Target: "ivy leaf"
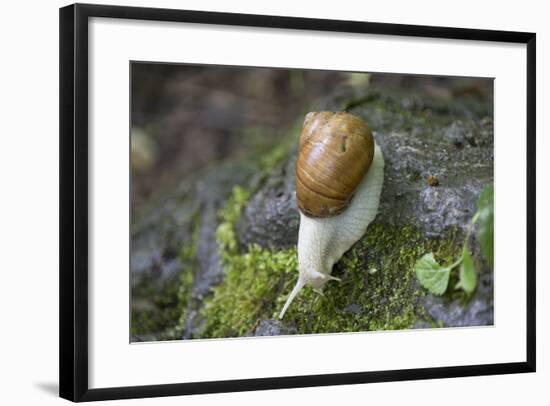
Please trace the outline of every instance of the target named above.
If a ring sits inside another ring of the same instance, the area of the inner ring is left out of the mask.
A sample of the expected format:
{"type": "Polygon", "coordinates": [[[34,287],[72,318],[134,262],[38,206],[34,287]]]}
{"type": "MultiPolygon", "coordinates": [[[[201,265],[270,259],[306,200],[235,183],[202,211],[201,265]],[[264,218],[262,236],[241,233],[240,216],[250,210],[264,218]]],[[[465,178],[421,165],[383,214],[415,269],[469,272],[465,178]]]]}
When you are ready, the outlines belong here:
{"type": "Polygon", "coordinates": [[[462,260],[460,268],[459,277],[459,281],[455,287],[456,289],[461,288],[469,295],[474,292],[477,282],[477,277],[474,266],[472,258],[468,250],[465,245],[462,255],[462,260]]]}
{"type": "Polygon", "coordinates": [[[480,194],[478,203],[479,219],[479,225],[478,236],[481,250],[489,265],[493,268],[494,250],[494,240],[493,227],[494,223],[493,186],[492,184],[485,187],[480,194]]]}
{"type": "Polygon", "coordinates": [[[446,290],[448,285],[451,268],[447,267],[443,267],[437,263],[437,262],[434,258],[433,253],[427,253],[415,263],[415,271],[418,279],[423,287],[427,289],[431,293],[437,295],[442,295],[446,290]]]}

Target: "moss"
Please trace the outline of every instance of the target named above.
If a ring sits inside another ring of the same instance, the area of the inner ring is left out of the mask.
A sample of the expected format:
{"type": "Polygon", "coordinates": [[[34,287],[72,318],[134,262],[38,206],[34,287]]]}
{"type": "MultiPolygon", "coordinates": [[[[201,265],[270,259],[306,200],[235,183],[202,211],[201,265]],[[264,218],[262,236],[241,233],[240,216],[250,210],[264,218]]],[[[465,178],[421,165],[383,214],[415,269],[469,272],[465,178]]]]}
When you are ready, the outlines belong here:
{"type": "Polygon", "coordinates": [[[172,280],[160,282],[154,279],[149,275],[144,275],[139,284],[132,290],[131,317],[131,335],[136,338],[143,337],[147,337],[159,334],[178,319],[177,307],[178,303],[178,289],[172,280]]]}
{"type": "Polygon", "coordinates": [[[219,211],[218,216],[220,218],[220,222],[216,231],[216,237],[222,251],[222,253],[225,251],[233,253],[237,248],[237,239],[235,233],[235,227],[240,217],[242,210],[250,197],[250,191],[240,186],[235,186],[230,196],[226,202],[225,207],[219,211]]]}
{"type": "Polygon", "coordinates": [[[261,318],[270,317],[276,311],[277,298],[282,295],[286,280],[292,279],[292,273],[296,272],[297,262],[295,249],[273,252],[252,244],[245,254],[234,254],[224,253],[224,265],[226,273],[226,277],[223,283],[214,288],[213,295],[206,303],[203,312],[206,322],[202,337],[232,337],[245,335],[261,318]]]}
{"type": "Polygon", "coordinates": [[[320,333],[403,329],[412,327],[419,319],[425,319],[426,315],[419,299],[424,293],[417,285],[412,267],[417,258],[425,250],[426,242],[414,228],[409,226],[401,227],[376,224],[370,226],[365,237],[350,250],[335,267],[332,273],[343,281],[330,283],[325,288],[323,297],[310,290],[305,290],[290,308],[285,318],[289,322],[296,324],[300,333],[320,333]]]}
{"type": "MultiPolygon", "coordinates": [[[[415,261],[426,252],[433,251],[437,259],[443,262],[449,261],[457,255],[457,245],[452,234],[444,239],[425,239],[415,227],[374,224],[369,227],[365,237],[352,248],[335,266],[333,274],[341,278],[342,282],[328,282],[322,295],[306,287],[291,305],[284,319],[285,323],[296,328],[300,334],[404,329],[412,327],[421,320],[437,326],[427,315],[420,299],[425,293],[416,280],[413,268],[415,261]]],[[[206,322],[202,337],[235,337],[250,333],[259,320],[276,318],[298,277],[296,249],[270,250],[252,244],[244,253],[239,251],[234,229],[249,194],[243,188],[236,188],[226,206],[220,213],[220,224],[217,231],[226,277],[223,283],[214,288],[212,296],[206,300],[203,312],[206,322]]]]}

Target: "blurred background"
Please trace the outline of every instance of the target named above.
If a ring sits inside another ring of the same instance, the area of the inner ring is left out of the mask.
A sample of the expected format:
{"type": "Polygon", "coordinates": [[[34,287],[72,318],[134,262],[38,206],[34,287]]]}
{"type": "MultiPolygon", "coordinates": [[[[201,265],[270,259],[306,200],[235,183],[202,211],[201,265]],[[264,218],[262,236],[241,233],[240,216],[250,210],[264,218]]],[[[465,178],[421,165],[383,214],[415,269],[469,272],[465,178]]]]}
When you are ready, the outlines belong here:
{"type": "Polygon", "coordinates": [[[131,122],[132,208],[137,211],[156,191],[169,189],[187,176],[215,162],[249,152],[259,144],[274,145],[293,127],[299,125],[307,112],[333,105],[334,110],[345,110],[346,106],[337,104],[339,98],[361,102],[366,98],[399,89],[400,95],[410,90],[410,96],[402,97],[403,108],[410,109],[412,105],[422,109],[450,106],[454,97],[481,99],[492,93],[492,82],[485,79],[387,74],[352,73],[329,71],[182,65],[133,62],[132,66],[131,87],[131,122]]]}

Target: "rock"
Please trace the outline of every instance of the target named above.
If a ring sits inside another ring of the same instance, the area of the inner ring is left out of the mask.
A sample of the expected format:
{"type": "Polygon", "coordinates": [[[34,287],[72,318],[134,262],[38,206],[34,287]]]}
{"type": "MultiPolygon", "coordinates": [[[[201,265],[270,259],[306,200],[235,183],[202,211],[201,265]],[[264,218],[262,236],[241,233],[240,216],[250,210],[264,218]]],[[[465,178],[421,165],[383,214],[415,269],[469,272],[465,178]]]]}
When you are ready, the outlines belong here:
{"type": "Polygon", "coordinates": [[[353,303],[349,305],[342,309],[345,312],[354,314],[358,314],[362,313],[363,310],[361,306],[355,303],[353,303]]]}
{"type": "Polygon", "coordinates": [[[490,119],[485,118],[477,125],[473,125],[473,123],[460,120],[455,121],[444,129],[444,134],[456,147],[461,148],[466,145],[469,145],[473,147],[493,144],[491,127],[492,123],[490,119]]]}
{"type": "Polygon", "coordinates": [[[284,325],[281,321],[277,320],[270,319],[268,320],[262,320],[255,329],[253,333],[254,336],[268,336],[285,335],[289,335],[296,334],[297,332],[296,328],[284,325]]]}
{"type": "Polygon", "coordinates": [[[475,203],[479,194],[479,190],[473,190],[467,187],[461,188],[430,187],[426,186],[419,193],[417,224],[422,225],[426,232],[426,236],[439,236],[447,228],[452,226],[465,227],[468,223],[476,209],[475,203]]]}
{"type": "Polygon", "coordinates": [[[268,179],[264,185],[253,197],[242,214],[241,219],[237,227],[238,239],[243,246],[254,243],[264,247],[273,248],[287,248],[297,244],[297,233],[299,222],[299,212],[296,204],[294,179],[295,167],[295,158],[290,158],[286,164],[278,167],[268,179]]]}
{"type": "Polygon", "coordinates": [[[147,273],[158,279],[169,278],[178,272],[173,263],[181,246],[181,242],[190,239],[191,225],[193,215],[197,208],[195,201],[191,198],[192,190],[186,185],[178,190],[178,198],[171,198],[160,203],[155,203],[151,205],[154,209],[141,215],[136,213],[137,221],[132,224],[132,241],[130,263],[132,274],[138,282],[141,274],[147,273]]]}

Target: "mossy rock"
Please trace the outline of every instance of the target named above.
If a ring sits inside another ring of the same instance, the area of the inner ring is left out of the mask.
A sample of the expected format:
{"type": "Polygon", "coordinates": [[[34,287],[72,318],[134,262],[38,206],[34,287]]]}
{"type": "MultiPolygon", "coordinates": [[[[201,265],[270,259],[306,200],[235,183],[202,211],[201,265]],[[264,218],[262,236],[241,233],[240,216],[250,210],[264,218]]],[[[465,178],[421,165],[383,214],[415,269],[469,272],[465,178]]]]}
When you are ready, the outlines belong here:
{"type": "MultiPolygon", "coordinates": [[[[386,160],[384,186],[378,216],[365,235],[335,266],[333,274],[343,280],[327,284],[323,297],[307,287],[297,298],[281,322],[277,316],[297,277],[296,247],[299,217],[295,201],[294,170],[299,129],[295,126],[290,130],[285,143],[264,151],[250,162],[233,162],[234,171],[212,167],[212,175],[198,175],[184,194],[179,190],[160,205],[162,216],[154,206],[147,216],[142,216],[135,230],[145,230],[144,224],[166,224],[147,231],[135,231],[135,242],[149,238],[156,242],[153,257],[161,264],[132,268],[133,275],[144,269],[151,273],[168,265],[166,247],[173,247],[178,266],[177,311],[153,331],[141,331],[146,339],[232,337],[256,335],[327,333],[432,327],[493,324],[493,275],[482,259],[475,239],[471,245],[479,278],[478,287],[472,296],[454,290],[457,273],[452,273],[448,292],[441,297],[433,296],[420,286],[413,271],[414,262],[426,252],[433,252],[441,263],[450,263],[460,253],[465,232],[476,209],[476,202],[481,189],[493,180],[493,132],[491,102],[486,98],[458,97],[454,102],[418,98],[372,89],[370,93],[357,99],[341,98],[331,109],[346,107],[369,122],[386,160]],[[189,211],[182,222],[173,221],[173,213],[183,208],[189,211]],[[177,254],[185,246],[194,254],[184,260],[177,254]],[[188,248],[193,235],[197,236],[195,249],[188,248]],[[170,201],[178,201],[176,211],[170,201]],[[192,274],[192,278],[182,278],[182,274],[192,274]]],[[[132,253],[133,258],[143,254],[143,249],[132,253]]]]}

